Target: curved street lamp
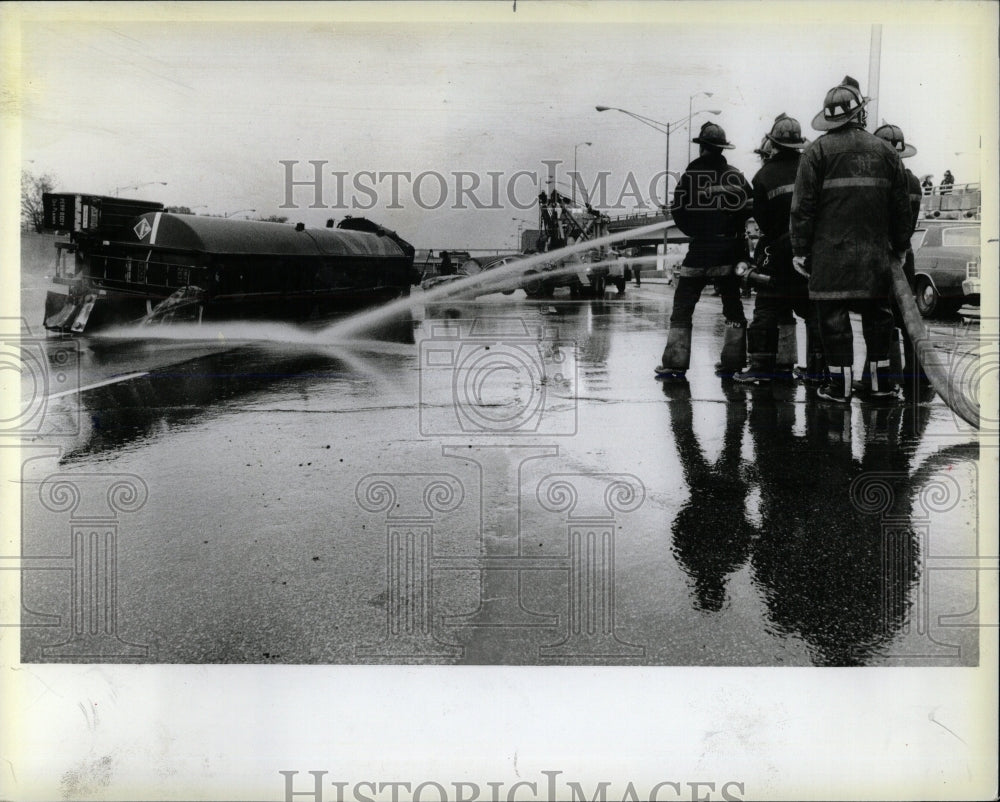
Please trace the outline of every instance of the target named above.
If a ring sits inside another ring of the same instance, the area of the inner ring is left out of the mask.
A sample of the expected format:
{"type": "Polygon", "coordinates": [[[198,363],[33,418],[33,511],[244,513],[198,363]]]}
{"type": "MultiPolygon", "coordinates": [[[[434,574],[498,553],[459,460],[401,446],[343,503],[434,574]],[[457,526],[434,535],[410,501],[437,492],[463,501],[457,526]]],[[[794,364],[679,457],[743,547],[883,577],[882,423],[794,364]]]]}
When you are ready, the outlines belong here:
{"type": "MultiPolygon", "coordinates": [[[[687,121],[690,125],[690,116],[681,118],[675,122],[667,123],[652,119],[621,108],[602,106],[595,107],[598,112],[613,110],[621,112],[666,135],[665,171],[664,182],[664,197],[662,206],[665,215],[669,215],[668,207],[669,203],[668,193],[669,179],[670,134],[680,123],[687,121]]],[[[664,229],[663,253],[666,257],[668,247],[669,229],[664,229]]],[[[703,110],[707,113],[719,114],[721,110],[703,110]]]]}
{"type": "Polygon", "coordinates": [[[118,197],[120,190],[124,190],[133,189],[137,190],[141,188],[153,185],[159,185],[166,186],[168,182],[162,181],[154,181],[150,182],[142,183],[134,185],[126,185],[115,187],[115,196],[118,197]]]}
{"type": "MultiPolygon", "coordinates": [[[[677,126],[686,121],[690,122],[689,117],[685,116],[676,121],[670,123],[666,123],[617,107],[595,106],[596,110],[599,112],[610,110],[615,110],[627,115],[652,128],[666,135],[665,173],[669,176],[670,134],[677,126]]],[[[714,109],[698,110],[696,113],[720,114],[722,110],[714,109]]]]}

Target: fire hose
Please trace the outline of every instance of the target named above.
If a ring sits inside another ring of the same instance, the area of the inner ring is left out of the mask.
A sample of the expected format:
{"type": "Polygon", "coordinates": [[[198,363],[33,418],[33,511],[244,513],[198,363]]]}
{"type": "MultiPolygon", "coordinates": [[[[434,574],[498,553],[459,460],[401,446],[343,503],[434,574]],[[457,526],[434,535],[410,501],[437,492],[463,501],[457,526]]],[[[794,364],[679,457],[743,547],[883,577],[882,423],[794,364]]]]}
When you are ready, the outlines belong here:
{"type": "Polygon", "coordinates": [[[980,429],[980,409],[978,401],[972,394],[963,393],[959,379],[963,377],[957,372],[954,359],[943,362],[934,358],[937,351],[915,303],[910,285],[904,272],[901,260],[893,260],[891,276],[893,295],[903,318],[906,331],[914,345],[914,349],[920,364],[934,389],[948,407],[965,421],[976,428],[980,429]]]}
{"type": "MultiPolygon", "coordinates": [[[[964,372],[957,369],[962,365],[955,360],[956,353],[952,352],[951,358],[943,361],[937,358],[941,352],[932,340],[913,298],[913,292],[905,274],[902,260],[894,260],[891,268],[892,292],[903,319],[904,325],[920,364],[935,391],[952,411],[973,427],[980,429],[980,405],[972,393],[963,392],[961,382],[964,372]]],[[[769,276],[759,274],[755,265],[740,261],[735,272],[746,281],[757,284],[766,284],[770,282],[769,276]]]]}

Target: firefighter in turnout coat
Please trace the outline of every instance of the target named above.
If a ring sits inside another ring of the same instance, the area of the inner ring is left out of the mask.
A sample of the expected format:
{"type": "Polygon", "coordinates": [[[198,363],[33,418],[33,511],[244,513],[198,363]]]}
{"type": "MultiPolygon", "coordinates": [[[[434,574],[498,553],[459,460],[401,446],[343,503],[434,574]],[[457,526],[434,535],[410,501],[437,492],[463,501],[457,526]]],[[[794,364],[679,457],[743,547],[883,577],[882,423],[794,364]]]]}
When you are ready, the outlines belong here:
{"type": "Polygon", "coordinates": [[[753,320],[748,329],[749,368],[735,377],[740,382],[757,383],[770,381],[775,375],[779,341],[779,325],[794,312],[806,322],[810,373],[821,371],[822,355],[818,330],[809,299],[807,281],[793,269],[789,230],[789,221],[793,191],[802,149],[808,145],[797,120],[782,114],[777,117],[767,138],[771,146],[771,156],[753,178],[753,215],[763,235],[757,246],[764,255],[756,272],[767,278],[767,283],[758,285],[753,320]]]}
{"type": "MultiPolygon", "coordinates": [[[[925,383],[929,381],[918,362],[913,342],[906,331],[902,315],[894,299],[892,305],[895,328],[902,335],[903,357],[902,365],[899,364],[899,344],[895,330],[892,336],[890,354],[891,370],[894,378],[901,376],[904,381],[904,387],[909,390],[914,390],[919,383],[925,383]]],[[[887,142],[896,150],[902,160],[916,155],[917,151],[913,145],[906,142],[902,129],[894,125],[883,123],[873,134],[887,142]]],[[[910,236],[916,228],[921,208],[923,189],[919,180],[909,169],[904,167],[908,182],[911,216],[910,236]]],[[[915,264],[912,246],[908,246],[903,267],[908,282],[912,291],[915,285],[915,264]]]]}
{"type": "Polygon", "coordinates": [[[902,261],[909,244],[912,217],[906,175],[898,153],[889,144],[864,130],[866,98],[862,96],[857,81],[848,76],[826,94],[823,110],[811,121],[814,129],[827,132],[805,149],[798,168],[792,200],[790,231],[794,269],[808,277],[809,296],[815,303],[830,381],[816,392],[821,399],[842,404],[850,402],[853,388],[853,333],[848,312],[860,313],[870,370],[870,397],[876,399],[893,395],[889,373],[889,354],[893,323],[889,300],[892,260],[902,261]]]}
{"type": "Polygon", "coordinates": [[[718,287],[722,300],[726,330],[718,369],[721,375],[731,375],[741,370],[746,361],[746,320],[741,298],[740,280],[735,271],[736,262],[746,258],[745,225],[750,216],[751,189],[742,172],[727,163],[721,151],[734,148],[726,139],[725,131],[715,123],[705,123],[693,142],[700,145],[700,156],[689,164],[676,189],[670,211],[679,229],[690,238],[688,251],[682,263],[674,296],[667,343],[660,364],[654,369],[658,378],[683,380],[690,363],[693,312],[705,285],[713,283],[718,287]]]}

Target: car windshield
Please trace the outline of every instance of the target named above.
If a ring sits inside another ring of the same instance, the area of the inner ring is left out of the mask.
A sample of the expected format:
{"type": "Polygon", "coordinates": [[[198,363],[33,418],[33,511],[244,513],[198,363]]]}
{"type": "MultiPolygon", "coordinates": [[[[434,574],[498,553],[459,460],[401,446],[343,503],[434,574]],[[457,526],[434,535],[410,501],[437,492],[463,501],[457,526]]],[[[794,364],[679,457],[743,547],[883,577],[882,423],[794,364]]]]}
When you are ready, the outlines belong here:
{"type": "Polygon", "coordinates": [[[471,276],[478,274],[482,269],[479,263],[474,259],[469,259],[463,263],[459,269],[460,273],[471,276]]]}
{"type": "Polygon", "coordinates": [[[980,244],[980,228],[977,226],[965,226],[944,229],[942,233],[942,245],[945,247],[978,247],[980,244]]]}
{"type": "Polygon", "coordinates": [[[920,249],[926,239],[927,233],[927,229],[917,229],[911,236],[911,249],[915,252],[920,249]]]}

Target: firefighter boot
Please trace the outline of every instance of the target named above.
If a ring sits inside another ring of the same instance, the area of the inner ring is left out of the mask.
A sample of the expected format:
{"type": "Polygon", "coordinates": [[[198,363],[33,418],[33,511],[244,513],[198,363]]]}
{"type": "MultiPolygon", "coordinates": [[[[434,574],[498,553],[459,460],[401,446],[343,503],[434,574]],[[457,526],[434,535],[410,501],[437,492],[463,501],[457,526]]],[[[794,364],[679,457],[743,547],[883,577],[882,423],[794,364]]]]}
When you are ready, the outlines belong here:
{"type": "Polygon", "coordinates": [[[810,386],[820,386],[829,380],[829,372],[827,369],[822,351],[808,352],[807,359],[806,371],[803,377],[804,383],[810,386]]]}
{"type": "Polygon", "coordinates": [[[739,321],[725,321],[724,341],[716,373],[721,376],[730,376],[741,371],[746,363],[746,323],[739,321]]]}
{"type": "Polygon", "coordinates": [[[866,356],[861,377],[853,382],[854,394],[863,400],[876,400],[887,397],[891,394],[902,379],[902,366],[900,352],[899,332],[895,327],[889,337],[889,358],[879,363],[883,366],[881,375],[873,379],[873,373],[876,362],[870,361],[866,356]],[[881,386],[883,392],[879,396],[872,391],[877,385],[881,386]],[[884,392],[889,388],[893,389],[888,393],[884,392]]]}
{"type": "Polygon", "coordinates": [[[690,357],[692,334],[692,327],[670,327],[668,334],[668,340],[659,365],[654,369],[657,377],[661,379],[683,379],[690,364],[690,357]]]}
{"type": "Polygon", "coordinates": [[[817,398],[843,405],[849,404],[852,396],[852,374],[853,370],[851,366],[828,366],[829,381],[817,390],[817,398]]]}
{"type": "Polygon", "coordinates": [[[807,362],[805,366],[797,368],[796,372],[798,377],[808,386],[821,386],[829,380],[829,374],[826,367],[820,336],[811,330],[811,326],[807,322],[806,339],[806,348],[807,362]]]}
{"type": "Polygon", "coordinates": [[[748,384],[756,384],[769,383],[773,378],[775,371],[775,355],[765,353],[750,353],[749,358],[749,367],[733,376],[736,381],[748,384]]]}
{"type": "Polygon", "coordinates": [[[796,325],[794,322],[789,324],[778,324],[778,346],[774,374],[775,378],[791,379],[793,375],[793,369],[796,364],[798,351],[796,331],[796,325]]]}
{"type": "Polygon", "coordinates": [[[898,385],[902,383],[904,379],[903,374],[903,365],[901,353],[900,330],[894,327],[890,336],[889,365],[888,375],[893,384],[898,385]]]}
{"type": "Polygon", "coordinates": [[[892,374],[891,358],[879,360],[872,360],[867,362],[867,368],[869,376],[866,395],[868,399],[874,402],[882,402],[891,400],[896,398],[896,385],[895,378],[892,374]]]}

